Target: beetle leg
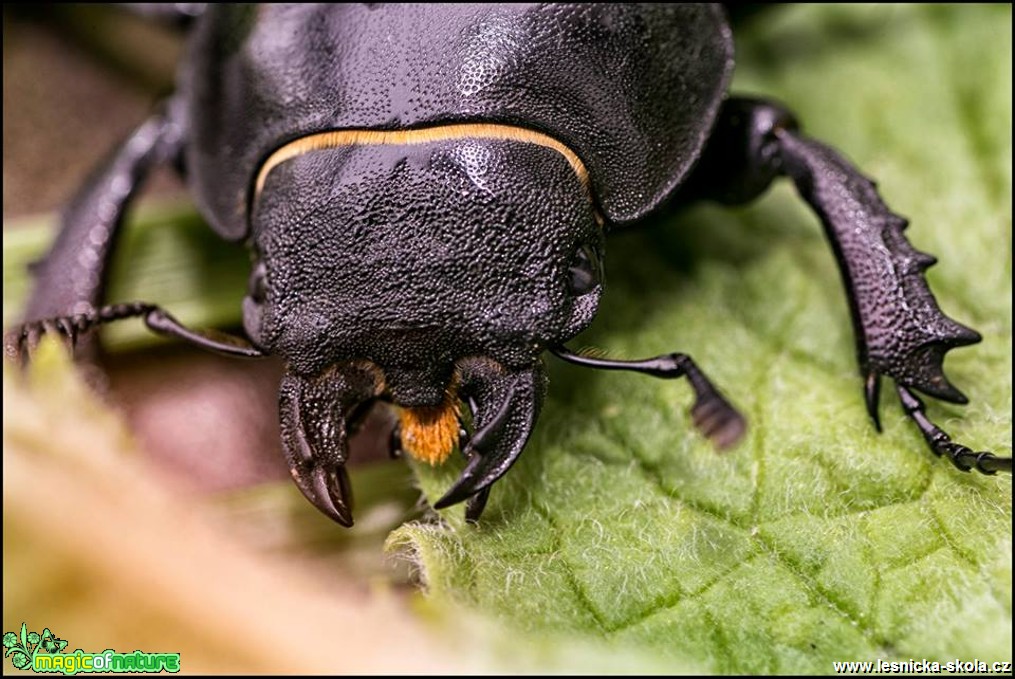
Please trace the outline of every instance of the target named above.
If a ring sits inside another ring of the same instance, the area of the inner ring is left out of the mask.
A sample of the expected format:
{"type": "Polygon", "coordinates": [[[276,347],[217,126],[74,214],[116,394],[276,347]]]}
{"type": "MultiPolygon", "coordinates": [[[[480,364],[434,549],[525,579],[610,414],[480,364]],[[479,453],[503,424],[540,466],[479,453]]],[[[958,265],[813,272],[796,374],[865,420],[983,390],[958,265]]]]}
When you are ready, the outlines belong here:
{"type": "Polygon", "coordinates": [[[452,488],[433,505],[438,510],[474,497],[467,507],[467,520],[475,522],[484,508],[487,498],[484,492],[512,466],[525,446],[539,413],[546,388],[545,369],[540,361],[530,370],[510,372],[493,362],[483,359],[473,359],[460,364],[461,383],[460,391],[475,401],[473,420],[475,432],[463,450],[468,460],[468,464],[452,488]]]}
{"type": "Polygon", "coordinates": [[[908,389],[901,385],[897,385],[897,390],[905,412],[914,422],[920,430],[931,449],[936,455],[947,457],[955,467],[966,472],[974,468],[983,474],[992,475],[999,471],[1012,472],[1012,459],[999,457],[985,451],[975,452],[966,446],[953,441],[951,437],[926,417],[923,402],[908,389]]]}
{"type": "Polygon", "coordinates": [[[27,321],[93,312],[100,304],[110,257],[128,205],[153,167],[173,160],[181,153],[184,136],[178,113],[179,105],[171,99],[162,109],[133,131],[108,159],[96,169],[62,214],[60,231],[49,253],[30,268],[35,278],[35,287],[28,301],[25,314],[27,321]]]}
{"type": "Polygon", "coordinates": [[[74,349],[80,336],[100,325],[133,317],[143,317],[147,326],[154,332],[186,341],[198,347],[234,357],[249,358],[259,358],[264,356],[263,352],[244,338],[213,330],[194,330],[184,326],[172,316],[156,305],[140,302],[108,305],[79,314],[50,318],[27,322],[8,331],[4,336],[4,352],[6,357],[24,362],[37,345],[42,334],[57,334],[69,342],[70,348],[74,349]]]}
{"type": "Polygon", "coordinates": [[[100,307],[108,266],[127,208],[153,167],[179,160],[184,141],[180,100],[170,99],[158,112],[133,131],[108,159],[98,167],[62,214],[60,231],[49,253],[30,267],[36,281],[25,311],[26,323],[4,335],[4,355],[25,359],[42,333],[54,329],[69,340],[72,348],[83,348],[86,355],[95,349],[94,343],[80,343],[80,336],[96,326],[124,318],[143,316],[146,324],[152,331],[182,339],[203,348],[234,356],[255,357],[264,355],[247,340],[211,331],[195,331],[185,327],[157,306],[138,302],[100,307]]]}
{"type": "MultiPolygon", "coordinates": [[[[849,302],[868,412],[879,431],[878,404],[881,375],[893,378],[906,408],[936,453],[946,453],[960,467],[968,461],[966,453],[951,455],[949,446],[922,414],[922,405],[909,390],[916,389],[930,396],[955,403],[967,403],[966,397],[946,378],[942,363],[948,350],[980,342],[980,334],[943,314],[929,288],[923,272],[937,260],[915,249],[903,234],[908,221],[892,212],[881,199],[873,182],[833,149],[800,133],[793,115],[776,103],[733,97],[725,103],[705,152],[683,194],[683,198],[709,198],[733,205],[757,197],[779,174],[792,178],[800,194],[820,218],[839,265],[849,302]]],[[[976,462],[974,466],[982,472],[987,468],[976,462]]]]}

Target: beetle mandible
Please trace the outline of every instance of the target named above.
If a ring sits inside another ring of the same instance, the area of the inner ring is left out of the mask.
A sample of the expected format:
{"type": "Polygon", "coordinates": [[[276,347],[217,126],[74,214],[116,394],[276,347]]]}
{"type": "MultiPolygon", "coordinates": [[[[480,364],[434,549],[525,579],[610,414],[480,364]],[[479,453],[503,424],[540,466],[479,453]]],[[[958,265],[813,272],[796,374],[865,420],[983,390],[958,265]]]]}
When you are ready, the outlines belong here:
{"type": "Polygon", "coordinates": [[[833,149],[804,135],[792,114],[777,102],[728,95],[734,62],[731,28],[720,5],[427,5],[212,5],[195,17],[175,94],[101,165],[65,211],[56,244],[38,267],[25,323],[5,336],[5,353],[22,356],[44,331],[58,331],[72,340],[102,323],[140,315],[151,329],[227,354],[251,357],[278,355],[287,361],[279,398],[283,450],[297,486],[316,507],[343,526],[353,523],[346,470],[347,434],[370,402],[388,400],[400,410],[394,445],[430,463],[441,461],[458,445],[469,462],[435,508],[466,501],[466,518],[478,520],[493,485],[519,457],[537,419],[547,384],[541,355],[548,351],[574,364],[688,379],[695,393],[693,423],[720,448],[741,437],[746,422],[688,355],[677,353],[634,362],[571,353],[564,344],[592,322],[600,298],[605,230],[631,225],[673,203],[706,200],[738,205],[758,197],[779,176],[789,177],[820,218],[837,259],[848,296],[868,411],[877,427],[880,381],[887,377],[932,450],[964,470],[1011,471],[1011,460],[958,445],[928,419],[916,392],[959,404],[967,400],[944,376],[942,360],[948,350],[980,341],[979,334],[942,314],[922,274],[935,259],[914,249],[902,234],[907,222],[885,206],[871,181],[833,149]],[[112,247],[128,205],[154,165],[179,166],[203,216],[221,237],[248,246],[255,258],[242,311],[246,339],[190,330],[154,304],[103,304],[102,291],[112,247]],[[472,434],[461,435],[462,404],[472,412],[472,434]]]}

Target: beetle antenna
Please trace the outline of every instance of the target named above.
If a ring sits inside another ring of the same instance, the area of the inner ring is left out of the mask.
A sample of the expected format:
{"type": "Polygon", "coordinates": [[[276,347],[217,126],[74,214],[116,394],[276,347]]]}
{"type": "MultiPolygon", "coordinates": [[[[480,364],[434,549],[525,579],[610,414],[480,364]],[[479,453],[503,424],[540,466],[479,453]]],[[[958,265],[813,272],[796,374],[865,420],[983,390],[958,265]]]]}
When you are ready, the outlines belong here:
{"type": "Polygon", "coordinates": [[[1012,473],[1012,458],[999,457],[987,451],[975,452],[966,446],[956,442],[926,416],[924,403],[908,388],[897,384],[896,388],[906,414],[910,417],[920,430],[934,455],[947,457],[955,467],[962,471],[968,472],[974,469],[986,475],[992,475],[999,471],[1012,473]]]}
{"type": "Polygon", "coordinates": [[[80,336],[102,325],[123,319],[143,317],[148,328],[159,334],[177,338],[204,349],[235,357],[252,358],[262,357],[267,355],[244,338],[213,330],[193,330],[185,326],[159,306],[142,301],[104,306],[89,312],[27,322],[4,334],[4,353],[7,358],[23,360],[36,347],[43,334],[56,334],[65,338],[71,346],[75,346],[80,336]]]}
{"type": "Polygon", "coordinates": [[[720,450],[728,448],[740,440],[746,430],[746,420],[729,402],[688,355],[681,353],[674,353],[641,360],[615,360],[574,353],[562,345],[549,348],[552,353],[563,360],[574,364],[598,369],[633,371],[664,379],[673,379],[686,376],[695,392],[696,399],[691,411],[694,424],[720,450]]]}

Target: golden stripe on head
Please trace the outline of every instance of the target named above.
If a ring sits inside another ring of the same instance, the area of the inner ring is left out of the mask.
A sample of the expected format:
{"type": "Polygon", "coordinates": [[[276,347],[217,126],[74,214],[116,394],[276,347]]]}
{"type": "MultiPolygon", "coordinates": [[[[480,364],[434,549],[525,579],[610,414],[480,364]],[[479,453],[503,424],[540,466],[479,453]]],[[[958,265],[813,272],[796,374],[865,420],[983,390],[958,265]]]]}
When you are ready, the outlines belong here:
{"type": "Polygon", "coordinates": [[[387,131],[383,130],[338,130],[315,133],[292,141],[273,152],[261,167],[255,183],[255,199],[262,189],[268,174],[277,165],[310,151],[349,146],[390,145],[416,145],[455,139],[484,139],[507,140],[536,144],[559,152],[571,166],[584,187],[589,190],[588,172],[579,157],[567,146],[547,135],[527,129],[507,125],[480,123],[468,123],[418,129],[387,131]]]}

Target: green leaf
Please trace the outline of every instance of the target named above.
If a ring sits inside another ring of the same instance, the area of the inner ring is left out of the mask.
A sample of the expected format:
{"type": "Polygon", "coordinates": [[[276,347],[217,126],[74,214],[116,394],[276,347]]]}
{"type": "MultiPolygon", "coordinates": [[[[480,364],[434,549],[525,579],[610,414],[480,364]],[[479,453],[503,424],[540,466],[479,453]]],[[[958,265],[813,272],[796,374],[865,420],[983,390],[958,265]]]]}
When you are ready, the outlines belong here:
{"type": "MultiPolygon", "coordinates": [[[[550,362],[550,392],[540,422],[519,463],[496,486],[480,527],[465,525],[460,507],[441,513],[446,524],[409,524],[393,534],[390,545],[408,552],[420,571],[432,608],[484,613],[504,625],[517,658],[534,638],[622,647],[646,664],[664,661],[671,671],[699,667],[722,673],[831,673],[833,661],[887,658],[1008,660],[1011,656],[1011,477],[964,474],[932,455],[887,388],[881,409],[884,432],[878,435],[865,414],[848,310],[835,261],[816,220],[784,181],[754,206],[732,211],[704,205],[643,230],[611,234],[606,255],[607,292],[593,328],[572,344],[605,347],[615,356],[642,357],[680,349],[692,355],[749,418],[750,430],[738,448],[719,455],[694,431],[687,413],[692,398],[687,385],[626,374],[598,373],[550,362]]],[[[737,91],[777,96],[798,112],[808,134],[834,144],[878,182],[881,194],[894,210],[912,219],[907,237],[942,260],[927,276],[944,312],[984,334],[984,343],[952,352],[945,365],[950,377],[972,399],[969,407],[929,404],[929,414],[961,442],[1011,456],[1011,6],[808,6],[767,11],[738,33],[737,91]]],[[[421,486],[433,502],[461,471],[461,465],[417,469],[421,486]]]]}

